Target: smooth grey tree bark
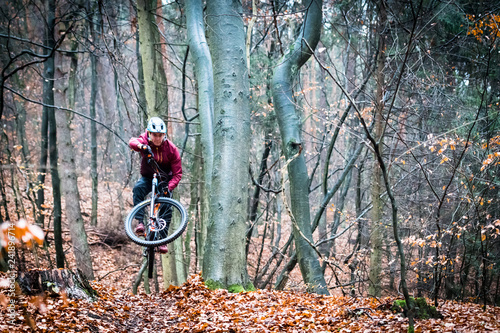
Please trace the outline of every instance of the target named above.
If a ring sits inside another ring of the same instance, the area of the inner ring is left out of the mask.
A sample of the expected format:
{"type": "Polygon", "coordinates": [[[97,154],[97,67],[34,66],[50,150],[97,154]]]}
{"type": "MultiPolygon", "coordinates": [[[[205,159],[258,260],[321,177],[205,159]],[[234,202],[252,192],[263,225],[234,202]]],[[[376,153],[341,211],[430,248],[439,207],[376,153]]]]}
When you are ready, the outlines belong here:
{"type": "Polygon", "coordinates": [[[245,245],[245,234],[246,230],[248,173],[250,142],[250,125],[249,84],[245,52],[245,32],[242,15],[242,5],[240,1],[226,0],[207,1],[207,20],[214,73],[214,154],[209,223],[207,233],[203,266],[203,276],[207,285],[211,288],[226,288],[231,291],[239,291],[253,287],[249,282],[246,266],[245,245]]]}
{"type": "Polygon", "coordinates": [[[195,74],[197,81],[197,85],[198,99],[197,104],[199,117],[201,125],[201,138],[203,162],[203,176],[204,186],[201,187],[201,203],[204,207],[200,208],[202,213],[197,247],[199,250],[197,254],[198,258],[199,268],[203,267],[203,252],[208,221],[209,203],[209,195],[211,187],[212,177],[214,148],[213,137],[214,92],[212,60],[206,39],[203,15],[203,5],[201,0],[186,0],[185,5],[188,37],[190,50],[195,66],[195,74]]]}
{"type": "Polygon", "coordinates": [[[156,16],[157,0],[137,0],[137,10],[139,30],[139,45],[142,61],[142,68],[144,76],[144,88],[147,105],[147,115],[151,117],[155,116],[165,118],[168,116],[168,95],[167,80],[163,64],[162,55],[159,50],[160,46],[160,34],[156,22],[156,16]]]}
{"type": "Polygon", "coordinates": [[[296,112],[293,96],[293,81],[302,66],[311,56],[310,48],[314,50],[319,40],[322,24],[322,0],[312,0],[307,3],[303,23],[297,38],[276,66],[273,76],[273,98],[282,140],[282,145],[286,161],[290,186],[290,194],[291,216],[298,261],[302,276],[308,291],[323,294],[329,294],[321,267],[318,259],[318,255],[312,245],[312,236],[309,199],[309,182],[306,164],[302,148],[302,141],[300,133],[300,120],[296,112]]]}

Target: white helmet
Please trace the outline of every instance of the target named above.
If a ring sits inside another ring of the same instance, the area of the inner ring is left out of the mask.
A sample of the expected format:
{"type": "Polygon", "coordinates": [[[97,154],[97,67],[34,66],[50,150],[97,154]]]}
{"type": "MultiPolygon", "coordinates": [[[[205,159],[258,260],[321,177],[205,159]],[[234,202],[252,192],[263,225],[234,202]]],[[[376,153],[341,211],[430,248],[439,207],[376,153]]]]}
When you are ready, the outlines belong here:
{"type": "Polygon", "coordinates": [[[147,131],[151,133],[161,133],[166,134],[166,126],[163,120],[157,117],[152,117],[149,121],[147,127],[147,131]]]}

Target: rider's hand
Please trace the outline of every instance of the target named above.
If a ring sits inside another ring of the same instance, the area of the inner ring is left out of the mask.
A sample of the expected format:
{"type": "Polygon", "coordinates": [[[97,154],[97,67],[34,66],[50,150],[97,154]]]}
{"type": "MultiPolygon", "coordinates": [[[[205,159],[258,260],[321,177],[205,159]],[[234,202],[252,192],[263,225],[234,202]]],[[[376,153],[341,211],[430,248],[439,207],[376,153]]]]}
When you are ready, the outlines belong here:
{"type": "Polygon", "coordinates": [[[150,146],[145,144],[141,144],[141,146],[139,148],[149,156],[153,156],[153,154],[152,150],[150,146]]]}

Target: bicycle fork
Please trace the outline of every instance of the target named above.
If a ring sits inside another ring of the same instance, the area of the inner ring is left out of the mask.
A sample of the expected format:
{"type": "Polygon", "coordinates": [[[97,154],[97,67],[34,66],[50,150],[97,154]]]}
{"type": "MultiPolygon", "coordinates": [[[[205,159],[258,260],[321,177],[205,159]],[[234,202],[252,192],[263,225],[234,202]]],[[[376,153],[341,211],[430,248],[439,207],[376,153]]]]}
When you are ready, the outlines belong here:
{"type": "Polygon", "coordinates": [[[149,216],[150,220],[150,223],[154,221],[151,221],[155,218],[155,214],[154,210],[155,206],[155,198],[156,188],[158,184],[157,175],[158,174],[154,173],[152,184],[152,191],[150,208],[150,212],[149,216]]]}

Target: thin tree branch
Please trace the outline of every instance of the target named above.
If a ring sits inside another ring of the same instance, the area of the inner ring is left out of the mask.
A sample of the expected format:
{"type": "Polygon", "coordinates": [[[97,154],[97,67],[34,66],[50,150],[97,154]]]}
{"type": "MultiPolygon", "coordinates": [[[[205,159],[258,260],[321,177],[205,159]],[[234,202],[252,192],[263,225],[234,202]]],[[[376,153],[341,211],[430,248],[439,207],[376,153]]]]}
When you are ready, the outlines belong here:
{"type": "Polygon", "coordinates": [[[278,189],[277,190],[264,187],[264,186],[257,182],[257,181],[254,177],[251,169],[249,166],[249,173],[252,181],[254,185],[258,187],[265,192],[275,193],[276,194],[282,192],[283,190],[282,188],[278,189]]]}
{"type": "Polygon", "coordinates": [[[58,110],[66,111],[71,112],[82,117],[94,122],[102,126],[106,129],[112,133],[126,145],[128,146],[128,142],[127,142],[114,130],[108,126],[103,123],[84,114],[74,110],[68,108],[57,106],[52,105],[48,105],[42,102],[37,101],[29,98],[14,90],[10,88],[5,86],[4,88],[19,96],[20,97],[29,102],[46,107],[51,108],[58,110]]]}

